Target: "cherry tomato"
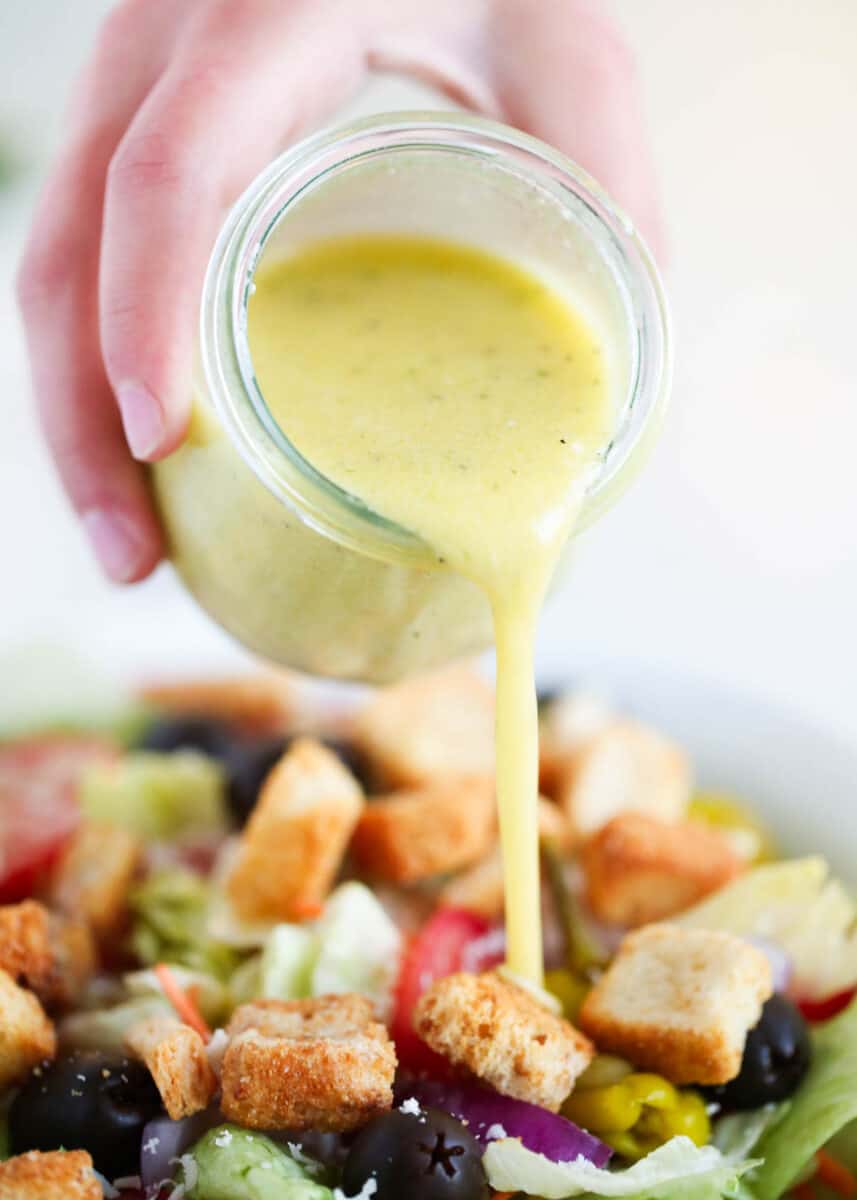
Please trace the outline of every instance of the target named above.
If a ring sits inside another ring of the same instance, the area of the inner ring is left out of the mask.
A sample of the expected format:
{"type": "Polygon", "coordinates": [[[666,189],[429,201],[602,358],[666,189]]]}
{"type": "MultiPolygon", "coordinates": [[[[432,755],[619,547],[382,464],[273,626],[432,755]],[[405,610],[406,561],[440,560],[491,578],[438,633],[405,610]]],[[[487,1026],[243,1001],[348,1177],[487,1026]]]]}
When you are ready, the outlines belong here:
{"type": "Polygon", "coordinates": [[[79,822],[75,788],[82,771],[92,762],[112,758],[117,752],[110,743],[96,738],[57,735],[20,740],[0,747],[0,903],[12,903],[33,894],[59,855],[79,822]]]}
{"type": "Polygon", "coordinates": [[[821,1023],[831,1019],[846,1009],[857,995],[857,986],[820,1000],[813,1000],[805,999],[797,1001],[798,1008],[807,1021],[814,1024],[821,1023]]]}
{"type": "Polygon", "coordinates": [[[428,1047],[413,1030],[412,1021],[416,1002],[434,981],[461,970],[481,971],[500,962],[504,958],[502,932],[493,927],[483,918],[468,911],[448,908],[436,911],[415,936],[405,953],[396,990],[392,1032],[401,1066],[412,1071],[443,1075],[449,1071],[447,1062],[428,1047]]]}

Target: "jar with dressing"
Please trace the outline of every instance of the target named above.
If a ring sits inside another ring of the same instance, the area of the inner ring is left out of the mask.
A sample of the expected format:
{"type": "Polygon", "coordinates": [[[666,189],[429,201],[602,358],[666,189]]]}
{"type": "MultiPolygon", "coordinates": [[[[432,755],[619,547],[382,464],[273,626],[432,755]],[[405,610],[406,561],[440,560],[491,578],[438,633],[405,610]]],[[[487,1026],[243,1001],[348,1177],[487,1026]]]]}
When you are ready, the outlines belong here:
{"type": "MultiPolygon", "coordinates": [[[[189,589],[214,619],[260,655],[310,673],[354,680],[388,681],[486,647],[492,640],[491,613],[485,593],[439,554],[431,542],[347,486],[348,446],[340,436],[335,476],[320,457],[302,453],[289,420],[290,387],[297,407],[302,363],[313,363],[336,397],[319,392],[332,443],[334,433],[349,435],[354,410],[369,387],[382,387],[394,406],[398,387],[438,397],[438,421],[428,420],[419,436],[453,452],[444,442],[444,403],[480,403],[479,419],[492,422],[513,385],[523,398],[529,387],[556,386],[554,364],[514,356],[519,328],[490,315],[488,303],[491,271],[509,299],[518,290],[528,349],[538,353],[536,322],[561,301],[581,317],[589,351],[599,355],[600,420],[606,420],[589,471],[579,483],[586,490],[576,530],[596,517],[624,485],[645,456],[668,391],[670,358],[665,302],[652,260],[627,221],[593,182],[566,158],[524,134],[478,118],[458,114],[398,114],[373,118],[294,145],[250,186],[229,217],[212,256],[203,294],[195,405],[188,439],[171,457],[153,468],[154,489],[169,540],[172,561],[189,589]],[[263,320],[279,263],[312,265],[312,247],[328,255],[324,288],[307,268],[284,326],[283,355],[293,364],[293,376],[277,376],[280,391],[274,404],[271,361],[278,353],[276,330],[263,320]],[[391,272],[376,267],[398,242],[431,276],[430,289],[410,297],[391,272]],[[451,341],[470,354],[473,336],[497,362],[462,375],[445,362],[442,347],[451,341]],[[382,312],[399,335],[410,328],[411,340],[386,356],[382,312]],[[337,427],[335,405],[350,405],[349,431],[337,427]],[[457,271],[470,292],[454,290],[457,271]],[[326,343],[314,344],[316,328],[324,331],[326,343]],[[496,402],[484,379],[498,383],[496,402]],[[426,335],[414,342],[416,321],[426,335]]],[[[408,487],[406,444],[388,481],[400,494],[408,487]]],[[[513,428],[507,436],[515,453],[523,442],[513,428]]],[[[569,351],[567,372],[582,371],[569,351]]],[[[458,464],[461,470],[484,466],[477,461],[458,464]]]]}

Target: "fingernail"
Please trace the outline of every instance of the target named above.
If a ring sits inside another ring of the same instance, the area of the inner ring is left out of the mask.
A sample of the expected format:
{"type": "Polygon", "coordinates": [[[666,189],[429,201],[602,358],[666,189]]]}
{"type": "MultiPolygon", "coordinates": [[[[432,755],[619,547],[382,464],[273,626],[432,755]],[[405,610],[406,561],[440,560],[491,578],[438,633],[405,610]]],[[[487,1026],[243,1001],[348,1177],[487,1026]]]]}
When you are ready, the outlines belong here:
{"type": "Polygon", "coordinates": [[[164,416],[160,403],[141,383],[129,382],[118,386],[117,395],[127,442],[133,455],[138,459],[147,460],[161,445],[165,429],[164,416]]]}
{"type": "Polygon", "coordinates": [[[114,510],[102,509],[92,509],[82,515],[82,522],[101,566],[112,580],[124,583],[132,580],[140,568],[145,552],[143,543],[131,524],[124,516],[114,510]]]}

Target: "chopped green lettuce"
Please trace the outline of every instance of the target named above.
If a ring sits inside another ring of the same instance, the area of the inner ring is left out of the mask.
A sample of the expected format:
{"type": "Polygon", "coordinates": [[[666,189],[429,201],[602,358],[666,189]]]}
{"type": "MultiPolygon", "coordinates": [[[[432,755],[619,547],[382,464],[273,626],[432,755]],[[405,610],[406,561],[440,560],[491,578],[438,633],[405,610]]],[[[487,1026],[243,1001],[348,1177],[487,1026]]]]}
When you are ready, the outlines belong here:
{"type": "Polygon", "coordinates": [[[133,921],[130,947],[146,965],[161,962],[174,963],[226,981],[235,969],[239,960],[234,950],[210,937],[207,926],[207,916],[211,891],[207,881],[188,870],[174,868],[156,872],[131,891],[130,902],[133,921]]]}
{"type": "Polygon", "coordinates": [[[297,999],[312,995],[312,977],[319,950],[318,938],[314,931],[304,926],[284,923],[276,926],[271,932],[264,947],[259,965],[259,995],[266,998],[285,999],[297,999]]]}
{"type": "Polygon", "coordinates": [[[315,1200],[332,1200],[331,1190],[311,1177],[322,1173],[322,1168],[302,1155],[300,1164],[284,1147],[262,1134],[231,1125],[223,1125],[210,1130],[180,1162],[188,1200],[315,1200]]]}
{"type": "Polygon", "coordinates": [[[814,1057],[809,1073],[790,1103],[785,1115],[761,1138],[754,1153],[765,1162],[749,1178],[749,1185],[756,1200],[776,1200],[796,1178],[815,1152],[857,1117],[857,1001],[846,1012],[817,1029],[813,1035],[814,1057]]]}
{"type": "Polygon", "coordinates": [[[174,1010],[165,997],[161,995],[137,998],[108,1008],[72,1013],[64,1017],[59,1024],[59,1038],[64,1049],[100,1051],[107,1053],[124,1051],[124,1038],[129,1029],[136,1023],[154,1016],[172,1014],[174,1010]]]}
{"type": "Polygon", "coordinates": [[[315,927],[320,946],[311,981],[312,995],[349,992],[357,992],[368,997],[382,1015],[388,1008],[392,989],[398,974],[402,942],[401,933],[371,890],[360,882],[346,882],[332,893],[315,927]]]}
{"type": "Polygon", "coordinates": [[[85,771],[80,782],[79,794],[82,811],[89,820],[109,822],[146,839],[172,839],[191,832],[225,832],[228,826],[224,776],[221,766],[205,756],[192,751],[164,754],[147,751],[135,751],[125,755],[114,763],[95,763],[85,771]]]}
{"type": "Polygon", "coordinates": [[[228,894],[227,881],[234,865],[239,847],[238,840],[230,840],[222,848],[211,877],[211,892],[207,915],[208,936],[221,943],[242,950],[255,950],[264,946],[277,922],[272,920],[248,921],[239,916],[228,894]]]}
{"type": "Polygon", "coordinates": [[[230,978],[228,985],[232,1005],[236,1006],[254,1000],[262,994],[261,987],[261,954],[254,954],[239,965],[230,978]]]}
{"type": "Polygon", "coordinates": [[[731,1163],[713,1146],[697,1147],[687,1138],[677,1136],[627,1169],[616,1172],[598,1168],[582,1158],[566,1162],[555,1162],[524,1147],[520,1140],[507,1138],[489,1143],[483,1159],[489,1182],[497,1191],[521,1192],[549,1200],[565,1200],[569,1197],[621,1197],[630,1200],[717,1200],[735,1194],[741,1177],[753,1166],[753,1162],[731,1163]]]}
{"type": "MultiPolygon", "coordinates": [[[[175,981],[184,992],[193,996],[202,1015],[209,1024],[218,1025],[231,1009],[231,997],[229,987],[209,974],[173,963],[167,962],[175,981]]],[[[163,988],[153,969],[146,969],[127,973],[122,977],[125,988],[131,998],[163,997],[163,988]]]]}
{"type": "Polygon", "coordinates": [[[821,999],[857,984],[857,906],[842,884],[829,877],[829,867],[822,857],[809,857],[803,859],[762,865],[748,872],[674,920],[685,927],[720,930],[740,936],[759,936],[776,943],[788,954],[794,967],[796,989],[801,995],[821,999]]]}
{"type": "Polygon", "coordinates": [[[761,1108],[745,1112],[731,1113],[716,1120],[712,1130],[712,1144],[716,1146],[729,1162],[740,1162],[752,1156],[762,1137],[779,1121],[783,1118],[789,1107],[788,1101],[780,1104],[768,1104],[761,1108]]]}

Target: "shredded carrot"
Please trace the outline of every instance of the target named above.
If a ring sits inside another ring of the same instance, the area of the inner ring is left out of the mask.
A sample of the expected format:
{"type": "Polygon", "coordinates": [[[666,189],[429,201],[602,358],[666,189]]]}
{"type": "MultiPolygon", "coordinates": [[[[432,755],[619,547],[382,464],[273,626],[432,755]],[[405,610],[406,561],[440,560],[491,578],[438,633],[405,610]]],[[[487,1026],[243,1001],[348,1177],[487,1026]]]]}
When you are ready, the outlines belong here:
{"type": "Polygon", "coordinates": [[[212,1032],[202,1015],[194,999],[182,989],[170,967],[166,964],[160,963],[153,968],[166,997],[172,1005],[180,1019],[186,1024],[197,1031],[203,1039],[207,1042],[212,1038],[212,1032]]]}
{"type": "Polygon", "coordinates": [[[810,1182],[804,1182],[793,1190],[790,1194],[793,1200],[817,1200],[816,1194],[810,1182]]]}
{"type": "Polygon", "coordinates": [[[291,907],[294,917],[299,921],[316,919],[322,914],[324,906],[320,903],[316,901],[306,900],[296,900],[291,907]]]}
{"type": "Polygon", "coordinates": [[[840,1196],[848,1198],[857,1196],[857,1178],[852,1171],[824,1150],[820,1150],[816,1155],[817,1167],[817,1178],[831,1190],[840,1196]]]}

